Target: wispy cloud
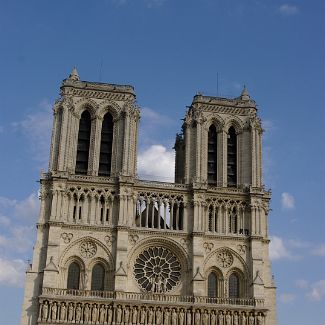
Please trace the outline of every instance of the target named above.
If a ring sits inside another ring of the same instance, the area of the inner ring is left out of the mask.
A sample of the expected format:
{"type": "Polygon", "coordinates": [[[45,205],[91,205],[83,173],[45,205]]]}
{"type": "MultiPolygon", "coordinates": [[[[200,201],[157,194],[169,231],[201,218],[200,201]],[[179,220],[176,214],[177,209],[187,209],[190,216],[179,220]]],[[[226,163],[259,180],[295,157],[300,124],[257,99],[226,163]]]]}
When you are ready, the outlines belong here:
{"type": "Polygon", "coordinates": [[[279,295],[279,299],[281,303],[287,304],[292,302],[296,299],[296,295],[291,293],[283,293],[279,295]]]}
{"type": "Polygon", "coordinates": [[[281,203],[283,208],[286,209],[294,209],[295,207],[295,200],[293,196],[293,195],[287,192],[283,192],[281,195],[281,203]]]}
{"type": "Polygon", "coordinates": [[[0,257],[0,284],[3,285],[9,286],[22,287],[24,282],[25,272],[27,264],[22,260],[20,259],[14,259],[12,260],[8,259],[4,259],[0,257]]]}
{"type": "Polygon", "coordinates": [[[174,177],[175,155],[173,150],[167,150],[164,146],[160,145],[153,145],[138,154],[138,173],[140,178],[162,181],[173,181],[174,177]]]}
{"type": "Polygon", "coordinates": [[[270,259],[273,260],[285,259],[292,258],[292,256],[287,247],[286,247],[283,239],[277,236],[271,236],[271,240],[269,248],[270,255],[270,259]]]}
{"type": "Polygon", "coordinates": [[[321,256],[325,256],[325,244],[321,244],[319,245],[318,245],[311,251],[312,255],[321,256]]]}
{"type": "Polygon", "coordinates": [[[51,109],[52,105],[47,101],[45,100],[40,103],[36,109],[35,109],[23,119],[12,124],[14,128],[17,132],[21,131],[27,139],[32,153],[35,160],[42,164],[42,167],[46,167],[49,155],[50,140],[50,136],[52,127],[52,113],[51,109]]]}
{"type": "Polygon", "coordinates": [[[290,15],[295,15],[299,13],[299,10],[297,6],[289,4],[284,4],[279,7],[279,12],[283,15],[292,16],[290,15]]]}
{"type": "Polygon", "coordinates": [[[314,301],[319,301],[325,298],[325,280],[321,280],[317,282],[310,285],[311,290],[307,293],[307,297],[314,301]]]}

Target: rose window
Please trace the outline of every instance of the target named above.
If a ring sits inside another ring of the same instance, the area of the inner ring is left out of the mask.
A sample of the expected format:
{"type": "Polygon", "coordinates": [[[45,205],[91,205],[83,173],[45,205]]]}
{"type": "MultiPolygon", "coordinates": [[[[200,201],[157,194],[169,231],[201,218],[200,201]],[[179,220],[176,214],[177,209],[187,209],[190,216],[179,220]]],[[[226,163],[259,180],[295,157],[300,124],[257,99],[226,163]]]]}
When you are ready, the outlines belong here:
{"type": "Polygon", "coordinates": [[[170,291],[179,283],[181,274],[181,266],[176,256],[168,249],[161,247],[151,247],[140,253],[136,260],[134,266],[134,274],[139,286],[147,292],[162,293],[170,291]]]}
{"type": "Polygon", "coordinates": [[[83,241],[80,246],[80,250],[81,256],[85,258],[89,258],[93,257],[96,253],[97,252],[97,248],[95,244],[91,241],[83,241]]]}
{"type": "Polygon", "coordinates": [[[233,258],[231,254],[228,251],[224,250],[217,254],[217,261],[219,265],[225,268],[230,267],[233,263],[233,258]]]}

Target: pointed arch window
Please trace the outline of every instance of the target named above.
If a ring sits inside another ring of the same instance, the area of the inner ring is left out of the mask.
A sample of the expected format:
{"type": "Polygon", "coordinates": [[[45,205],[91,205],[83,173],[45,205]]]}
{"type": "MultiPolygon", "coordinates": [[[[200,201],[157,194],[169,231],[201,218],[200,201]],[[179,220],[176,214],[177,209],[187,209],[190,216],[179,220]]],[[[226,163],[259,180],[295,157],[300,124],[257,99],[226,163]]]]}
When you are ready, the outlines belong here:
{"type": "Polygon", "coordinates": [[[102,176],[109,176],[111,172],[112,149],[113,135],[113,118],[111,114],[110,113],[106,113],[104,117],[102,125],[101,138],[100,153],[99,166],[99,170],[98,174],[102,176]]]}
{"type": "Polygon", "coordinates": [[[236,186],[237,184],[237,137],[236,132],[234,127],[230,127],[228,131],[227,144],[227,182],[228,186],[236,186]]]}
{"type": "Polygon", "coordinates": [[[215,125],[211,125],[208,132],[208,160],[207,164],[208,176],[208,183],[217,183],[217,131],[215,125]]]}
{"type": "Polygon", "coordinates": [[[71,263],[68,270],[67,289],[79,289],[80,277],[80,267],[78,263],[74,262],[72,263],[71,263]]]}
{"type": "Polygon", "coordinates": [[[96,264],[95,264],[92,270],[91,289],[91,290],[102,291],[104,290],[104,286],[105,270],[102,264],[98,263],[96,264]]]}
{"type": "Polygon", "coordinates": [[[90,142],[91,128],[91,117],[89,111],[85,110],[81,115],[79,126],[78,141],[77,148],[77,152],[75,172],[77,174],[87,174],[88,167],[89,153],[90,142]]]}
{"type": "Polygon", "coordinates": [[[229,298],[239,298],[239,286],[240,284],[238,275],[234,273],[232,273],[229,278],[229,298]]]}
{"type": "Polygon", "coordinates": [[[213,272],[211,272],[208,277],[208,297],[213,298],[217,297],[217,285],[218,281],[217,280],[217,275],[213,272]]]}

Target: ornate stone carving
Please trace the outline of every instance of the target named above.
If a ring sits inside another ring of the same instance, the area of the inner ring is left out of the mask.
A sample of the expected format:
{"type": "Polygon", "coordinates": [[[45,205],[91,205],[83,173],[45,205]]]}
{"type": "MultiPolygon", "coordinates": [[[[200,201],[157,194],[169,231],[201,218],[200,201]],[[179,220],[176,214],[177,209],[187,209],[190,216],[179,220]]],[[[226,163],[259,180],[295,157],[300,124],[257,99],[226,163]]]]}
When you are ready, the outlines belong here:
{"type": "Polygon", "coordinates": [[[70,242],[73,237],[73,234],[71,233],[65,233],[67,232],[61,234],[61,238],[62,238],[65,244],[71,243],[70,242]]]}
{"type": "Polygon", "coordinates": [[[129,240],[130,244],[134,245],[138,240],[139,238],[140,237],[136,234],[132,234],[130,235],[129,236],[129,240]]]}
{"type": "Polygon", "coordinates": [[[203,245],[204,248],[206,253],[207,253],[211,252],[212,248],[213,250],[214,244],[210,242],[205,242],[203,245]]]}
{"type": "Polygon", "coordinates": [[[114,244],[116,237],[113,235],[106,235],[104,239],[106,240],[104,241],[108,244],[106,245],[112,245],[113,242],[114,244]]]}
{"type": "Polygon", "coordinates": [[[162,247],[153,247],[147,249],[141,253],[140,253],[135,262],[134,267],[134,275],[140,287],[148,292],[161,293],[169,291],[179,283],[181,274],[181,266],[176,256],[169,249],[162,247]]]}
{"type": "Polygon", "coordinates": [[[226,268],[230,267],[233,263],[233,257],[229,251],[225,250],[220,250],[222,251],[218,252],[216,257],[218,265],[220,265],[222,267],[226,268]]]}
{"type": "Polygon", "coordinates": [[[97,247],[95,243],[93,241],[87,240],[88,241],[83,241],[80,245],[80,252],[81,256],[85,258],[89,258],[93,257],[96,253],[97,251],[97,247]]]}
{"type": "Polygon", "coordinates": [[[245,254],[247,249],[247,247],[248,246],[239,244],[238,246],[237,244],[237,248],[240,254],[245,254]]]}

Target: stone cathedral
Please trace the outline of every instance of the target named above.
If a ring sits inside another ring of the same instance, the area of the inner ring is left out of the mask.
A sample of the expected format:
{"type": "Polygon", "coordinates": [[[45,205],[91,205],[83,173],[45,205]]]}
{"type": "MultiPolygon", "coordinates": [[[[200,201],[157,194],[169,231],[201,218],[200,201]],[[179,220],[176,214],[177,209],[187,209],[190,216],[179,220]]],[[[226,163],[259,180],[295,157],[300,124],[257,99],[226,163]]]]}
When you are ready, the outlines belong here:
{"type": "Polygon", "coordinates": [[[271,193],[262,185],[262,129],[256,106],[245,88],[239,97],[232,99],[196,94],[184,117],[182,128],[175,141],[175,183],[142,180],[137,177],[137,139],[140,114],[133,86],[81,81],[75,68],[68,78],[62,82],[60,96],[54,105],[54,113],[49,170],[40,174],[40,211],[32,262],[27,271],[21,325],[76,324],[141,325],[276,325],[276,299],[269,258],[268,216],[271,193]]]}

